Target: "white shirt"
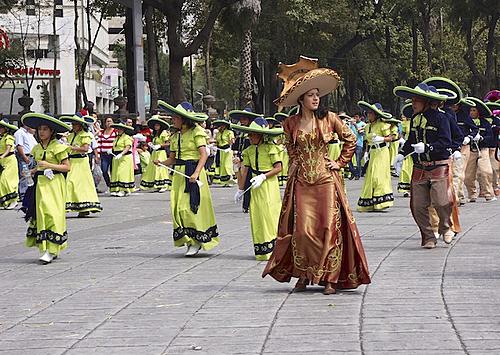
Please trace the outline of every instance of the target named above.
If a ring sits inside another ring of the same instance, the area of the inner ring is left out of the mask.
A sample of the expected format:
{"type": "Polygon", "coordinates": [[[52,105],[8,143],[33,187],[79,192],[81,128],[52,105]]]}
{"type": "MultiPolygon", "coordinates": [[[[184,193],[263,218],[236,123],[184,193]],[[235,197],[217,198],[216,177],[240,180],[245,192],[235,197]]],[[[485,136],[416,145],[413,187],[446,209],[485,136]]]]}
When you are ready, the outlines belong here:
{"type": "Polygon", "coordinates": [[[25,154],[30,154],[35,145],[37,145],[37,142],[33,135],[27,131],[23,126],[14,133],[16,147],[21,145],[25,154]]]}

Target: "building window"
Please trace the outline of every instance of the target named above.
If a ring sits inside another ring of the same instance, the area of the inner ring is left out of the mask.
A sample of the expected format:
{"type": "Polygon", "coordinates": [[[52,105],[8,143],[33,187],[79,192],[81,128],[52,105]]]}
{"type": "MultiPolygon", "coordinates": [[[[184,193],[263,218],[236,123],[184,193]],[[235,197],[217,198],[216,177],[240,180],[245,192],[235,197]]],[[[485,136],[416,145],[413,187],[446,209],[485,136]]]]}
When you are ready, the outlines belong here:
{"type": "Polygon", "coordinates": [[[26,15],[31,16],[35,16],[36,14],[36,7],[35,0],[26,0],[26,15]]]}
{"type": "Polygon", "coordinates": [[[38,59],[49,58],[49,50],[47,49],[27,49],[26,52],[27,57],[31,59],[38,59]]]}
{"type": "Polygon", "coordinates": [[[55,5],[54,16],[57,17],[63,17],[63,0],[55,0],[55,5]]]}

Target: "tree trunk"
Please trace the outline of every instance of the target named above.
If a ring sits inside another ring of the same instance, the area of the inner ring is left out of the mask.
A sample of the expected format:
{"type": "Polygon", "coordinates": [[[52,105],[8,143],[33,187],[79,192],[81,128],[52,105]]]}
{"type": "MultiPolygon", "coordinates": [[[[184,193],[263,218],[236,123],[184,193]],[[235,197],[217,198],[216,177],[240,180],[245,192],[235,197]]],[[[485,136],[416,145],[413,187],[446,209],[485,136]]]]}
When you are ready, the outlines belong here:
{"type": "Polygon", "coordinates": [[[418,67],[418,32],[417,25],[415,19],[412,19],[412,69],[413,75],[417,75],[416,74],[418,67]]]}
{"type": "Polygon", "coordinates": [[[212,34],[211,32],[204,47],[204,51],[205,63],[204,68],[207,91],[207,94],[212,94],[213,90],[211,74],[210,65],[210,50],[212,34]]]}
{"type": "Polygon", "coordinates": [[[75,105],[76,109],[75,111],[79,111],[82,107],[81,96],[82,96],[83,76],[81,72],[80,57],[80,53],[81,49],[79,40],[78,35],[78,22],[79,18],[78,9],[78,1],[74,0],[74,31],[75,53],[75,65],[77,72],[78,84],[76,88],[76,101],[75,105]]]}
{"type": "Polygon", "coordinates": [[[57,77],[56,73],[57,67],[57,56],[59,51],[58,44],[56,41],[57,32],[56,19],[56,1],[54,1],[53,10],[52,28],[53,42],[53,56],[54,54],[53,63],[53,76],[51,82],[51,90],[53,101],[53,114],[57,116],[59,109],[58,110],[57,90],[57,77]]]}
{"type": "Polygon", "coordinates": [[[156,37],[154,29],[153,19],[154,9],[152,6],[147,6],[145,12],[145,24],[147,39],[147,62],[149,77],[148,75],[148,80],[151,94],[150,113],[152,113],[157,109],[158,103],[158,75],[157,70],[158,66],[157,59],[157,52],[156,37]]]}
{"type": "Polygon", "coordinates": [[[498,11],[492,15],[488,22],[489,25],[488,32],[486,51],[486,64],[484,80],[481,84],[481,92],[485,93],[489,91],[494,88],[495,80],[495,50],[496,46],[495,39],[495,31],[499,18],[499,13],[498,11]]]}
{"type": "Polygon", "coordinates": [[[186,101],[186,94],[185,94],[182,82],[183,66],[183,56],[176,56],[170,53],[169,58],[169,68],[170,90],[170,95],[172,103],[175,105],[181,102],[186,101]]]}
{"type": "Polygon", "coordinates": [[[243,34],[243,40],[242,45],[240,51],[240,72],[239,95],[239,101],[240,109],[243,109],[248,106],[252,104],[252,71],[251,48],[252,33],[251,29],[246,29],[243,34]]]}
{"type": "Polygon", "coordinates": [[[431,73],[433,72],[432,61],[432,56],[431,33],[431,27],[430,23],[431,17],[431,4],[427,2],[430,0],[420,0],[418,4],[421,20],[421,26],[423,41],[423,45],[427,55],[427,64],[429,69],[431,73]]]}

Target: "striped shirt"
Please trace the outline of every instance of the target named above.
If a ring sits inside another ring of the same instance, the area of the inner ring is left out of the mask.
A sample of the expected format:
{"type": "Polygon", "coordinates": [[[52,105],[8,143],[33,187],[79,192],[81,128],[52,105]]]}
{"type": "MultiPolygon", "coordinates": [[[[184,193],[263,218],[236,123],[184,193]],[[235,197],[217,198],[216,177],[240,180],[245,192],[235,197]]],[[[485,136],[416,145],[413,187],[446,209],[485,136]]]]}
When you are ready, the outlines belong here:
{"type": "Polygon", "coordinates": [[[104,129],[99,132],[97,141],[99,154],[104,153],[110,153],[113,147],[113,143],[117,136],[117,132],[113,129],[111,133],[112,134],[107,135],[104,133],[104,129]]]}

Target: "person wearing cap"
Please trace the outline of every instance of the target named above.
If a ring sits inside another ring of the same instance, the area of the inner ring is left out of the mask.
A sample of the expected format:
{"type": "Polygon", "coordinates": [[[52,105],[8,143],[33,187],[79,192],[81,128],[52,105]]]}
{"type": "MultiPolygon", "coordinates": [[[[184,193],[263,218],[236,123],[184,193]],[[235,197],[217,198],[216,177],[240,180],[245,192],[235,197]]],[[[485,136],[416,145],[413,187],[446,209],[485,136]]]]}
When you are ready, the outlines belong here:
{"type": "Polygon", "coordinates": [[[410,205],[412,214],[421,234],[421,245],[428,250],[436,247],[437,239],[433,231],[429,213],[429,206],[434,207],[439,218],[438,232],[446,243],[451,243],[454,233],[451,228],[452,198],[449,193],[449,160],[452,153],[452,140],[449,120],[444,113],[432,108],[432,102],[437,101],[446,101],[448,96],[440,94],[433,88],[424,83],[420,83],[414,88],[403,86],[394,87],[394,94],[399,97],[412,100],[413,117],[411,121],[411,127],[409,136],[402,148],[402,154],[398,155],[397,160],[402,160],[404,156],[412,155],[414,164],[411,183],[411,194],[410,205]]]}
{"type": "Polygon", "coordinates": [[[283,125],[290,162],[288,181],[285,189],[282,208],[278,225],[278,234],[273,252],[261,276],[270,275],[279,282],[289,282],[293,277],[298,279],[293,292],[305,291],[309,284],[324,285],[323,294],[328,295],[335,294],[337,288],[356,288],[360,285],[370,283],[368,268],[361,240],[340,177],[340,169],[346,167],[355,150],[355,138],[353,133],[337,115],[320,107],[320,98],[335,90],[339,83],[340,77],[333,69],[317,68],[317,61],[302,57],[299,63],[289,66],[281,64],[279,69],[281,78],[285,81],[284,88],[279,98],[275,101],[276,105],[286,107],[301,105],[298,113],[286,119],[283,125]],[[341,154],[335,162],[328,157],[328,144],[335,132],[344,143],[341,154]],[[300,70],[306,63],[310,69],[300,70]]]}
{"type": "Polygon", "coordinates": [[[78,212],[78,217],[85,217],[92,213],[100,212],[102,209],[94,184],[92,173],[90,168],[88,155],[89,149],[92,139],[92,134],[88,132],[88,125],[93,124],[93,120],[91,121],[77,115],[72,116],[61,116],[59,119],[64,122],[72,125],[72,129],[67,138],[68,151],[71,169],[66,178],[67,191],[66,196],[66,212],[78,212]]]}
{"type": "Polygon", "coordinates": [[[168,190],[171,183],[168,172],[167,170],[158,166],[153,162],[157,160],[163,161],[167,159],[166,149],[170,144],[170,133],[169,131],[170,125],[158,115],[153,115],[147,122],[148,127],[152,130],[152,141],[147,145],[151,148],[152,152],[149,163],[144,171],[140,184],[140,188],[144,190],[153,190],[162,193],[168,190]]]}
{"type": "Polygon", "coordinates": [[[36,137],[39,143],[33,148],[32,153],[37,165],[32,171],[34,184],[28,188],[23,205],[26,201],[25,220],[29,222],[26,237],[26,246],[31,247],[37,247],[41,255],[39,259],[42,264],[51,263],[59,254],[63,250],[67,248],[67,241],[68,237],[66,225],[66,201],[67,185],[64,175],[70,171],[70,163],[68,155],[68,147],[58,142],[56,135],[70,130],[70,126],[63,122],[51,116],[37,113],[27,113],[21,117],[22,123],[36,130],[36,137]]]}
{"type": "Polygon", "coordinates": [[[171,136],[170,155],[165,161],[155,161],[155,164],[172,165],[176,172],[172,174],[172,187],[170,195],[170,202],[173,225],[174,247],[186,247],[186,256],[194,256],[201,250],[208,251],[219,245],[219,236],[206,172],[204,166],[208,156],[206,148],[207,144],[207,136],[204,130],[198,123],[207,121],[208,115],[193,112],[193,107],[189,102],[183,102],[175,107],[159,99],[158,106],[172,116],[173,125],[178,131],[171,136]],[[190,176],[188,178],[179,174],[190,176]]]}
{"type": "Polygon", "coordinates": [[[0,120],[0,207],[10,210],[16,208],[18,204],[18,188],[19,180],[17,160],[15,156],[15,141],[14,134],[18,129],[16,126],[9,123],[5,120],[0,120]]]}
{"type": "MultiPolygon", "coordinates": [[[[405,157],[403,161],[398,164],[395,163],[395,170],[399,176],[398,187],[398,192],[403,194],[403,197],[410,197],[411,178],[413,169],[413,160],[411,155],[406,157],[405,157]]],[[[408,139],[410,132],[411,120],[413,115],[413,111],[411,102],[404,105],[402,109],[402,136],[399,142],[401,148],[408,139]]]]}
{"type": "Polygon", "coordinates": [[[272,138],[284,133],[281,128],[269,128],[265,118],[258,117],[248,127],[240,125],[230,125],[233,130],[247,133],[251,144],[242,152],[243,164],[238,182],[239,189],[235,196],[235,202],[241,201],[245,193],[250,195],[249,209],[252,235],[256,260],[261,261],[268,260],[273,250],[277,233],[279,216],[281,208],[281,199],[278,176],[282,168],[281,161],[281,152],[278,146],[272,142],[272,138]],[[250,190],[245,190],[245,183],[249,176],[251,184],[250,190]]]}
{"type": "Polygon", "coordinates": [[[130,195],[135,189],[134,168],[132,152],[133,140],[132,136],[135,132],[133,127],[122,123],[115,123],[110,126],[117,131],[117,136],[113,143],[112,153],[113,159],[111,168],[110,189],[110,196],[122,197],[130,195]]]}
{"type": "Polygon", "coordinates": [[[235,141],[235,137],[234,133],[230,128],[231,121],[224,119],[213,120],[212,125],[218,128],[218,131],[215,137],[217,150],[215,161],[218,168],[218,179],[223,187],[230,187],[233,180],[234,171],[233,170],[233,152],[231,148],[235,141]]]}
{"type": "Polygon", "coordinates": [[[384,121],[391,119],[392,115],[384,111],[380,103],[370,104],[364,101],[359,101],[358,106],[362,109],[366,110],[369,122],[365,128],[365,138],[368,150],[365,157],[368,161],[368,165],[360,197],[359,196],[357,210],[361,212],[385,210],[393,205],[394,198],[393,194],[391,178],[391,165],[389,145],[394,139],[390,128],[390,124],[384,121]]]}
{"type": "Polygon", "coordinates": [[[474,122],[479,127],[479,132],[472,140],[471,150],[469,160],[465,172],[465,185],[468,192],[469,202],[476,202],[478,195],[476,187],[476,178],[483,196],[487,202],[496,200],[493,187],[493,171],[492,169],[489,150],[497,145],[493,133],[491,116],[492,112],[482,100],[474,97],[467,98],[475,103],[475,107],[470,107],[470,115],[474,122]]]}

